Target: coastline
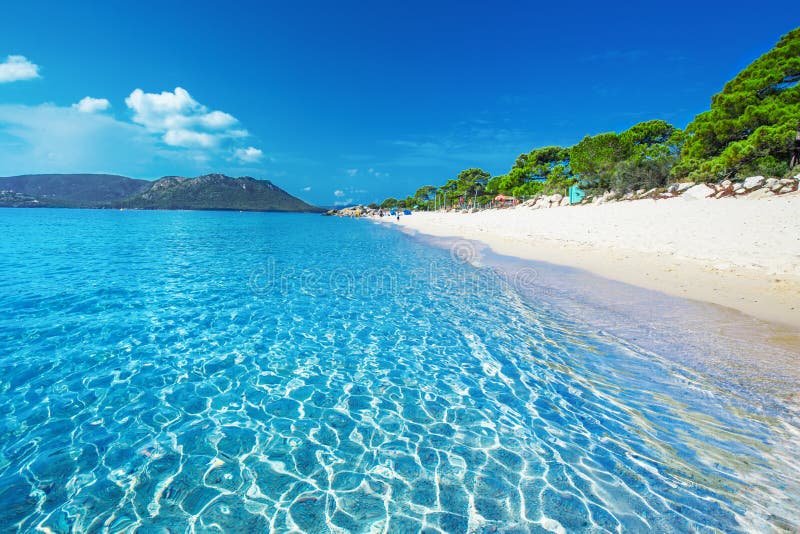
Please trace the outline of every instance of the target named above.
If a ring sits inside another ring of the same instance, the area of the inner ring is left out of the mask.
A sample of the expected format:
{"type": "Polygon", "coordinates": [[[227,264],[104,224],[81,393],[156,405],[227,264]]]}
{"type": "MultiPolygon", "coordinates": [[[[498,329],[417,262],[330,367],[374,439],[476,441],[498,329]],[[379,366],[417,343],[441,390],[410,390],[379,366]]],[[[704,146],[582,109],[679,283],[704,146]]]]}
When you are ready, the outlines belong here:
{"type": "Polygon", "coordinates": [[[785,195],[696,200],[679,198],[573,206],[540,210],[521,207],[472,213],[450,212],[416,212],[399,220],[387,217],[380,221],[431,236],[466,239],[481,242],[498,254],[578,268],[609,279],[683,298],[710,303],[736,310],[761,320],[786,326],[795,332],[800,331],[800,192],[785,195]]]}

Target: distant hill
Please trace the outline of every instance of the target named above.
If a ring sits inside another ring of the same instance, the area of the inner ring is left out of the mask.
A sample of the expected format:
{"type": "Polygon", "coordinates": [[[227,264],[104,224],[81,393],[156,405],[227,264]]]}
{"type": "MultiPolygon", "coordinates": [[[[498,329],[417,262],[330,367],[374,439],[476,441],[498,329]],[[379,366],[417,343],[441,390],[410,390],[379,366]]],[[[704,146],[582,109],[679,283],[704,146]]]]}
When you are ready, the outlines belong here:
{"type": "Polygon", "coordinates": [[[170,176],[155,181],[139,180],[113,175],[76,174],[72,175],[31,175],[0,178],[0,207],[30,207],[35,206],[105,208],[212,210],[271,211],[294,212],[322,212],[320,208],[315,207],[293,196],[266,180],[257,180],[251,177],[232,178],[221,174],[211,174],[193,178],[170,176]]]}
{"type": "Polygon", "coordinates": [[[26,175],[0,178],[0,191],[10,191],[35,198],[43,205],[58,206],[92,207],[97,205],[112,202],[136,194],[146,189],[151,182],[144,180],[134,179],[116,175],[100,174],[42,174],[38,175],[26,175]]]}
{"type": "Polygon", "coordinates": [[[41,207],[46,206],[35,197],[11,191],[0,189],[0,207],[41,207]]]}
{"type": "Polygon", "coordinates": [[[257,180],[251,177],[232,178],[221,174],[210,174],[195,178],[175,177],[165,177],[151,183],[148,188],[136,195],[124,199],[114,204],[120,207],[146,209],[226,210],[260,211],[311,212],[322,211],[291,195],[267,180],[257,180]]]}

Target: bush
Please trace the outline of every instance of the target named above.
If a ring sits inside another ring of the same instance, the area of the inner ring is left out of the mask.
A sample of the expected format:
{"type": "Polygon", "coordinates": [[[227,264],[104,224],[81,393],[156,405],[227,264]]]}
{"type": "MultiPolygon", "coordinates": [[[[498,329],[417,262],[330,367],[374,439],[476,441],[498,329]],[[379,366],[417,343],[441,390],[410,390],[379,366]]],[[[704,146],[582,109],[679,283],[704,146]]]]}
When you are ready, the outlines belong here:
{"type": "Polygon", "coordinates": [[[618,163],[610,177],[608,186],[612,190],[621,194],[642,189],[648,190],[666,186],[669,178],[672,165],[672,161],[665,159],[658,159],[654,160],[628,160],[618,163]]]}

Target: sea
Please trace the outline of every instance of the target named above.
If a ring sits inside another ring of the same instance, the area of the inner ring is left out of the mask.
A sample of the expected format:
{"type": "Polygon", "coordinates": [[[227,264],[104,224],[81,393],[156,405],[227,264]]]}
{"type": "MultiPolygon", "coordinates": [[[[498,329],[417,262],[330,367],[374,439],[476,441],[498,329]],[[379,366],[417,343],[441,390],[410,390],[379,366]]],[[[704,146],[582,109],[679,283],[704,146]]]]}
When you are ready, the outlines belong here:
{"type": "Polygon", "coordinates": [[[411,235],[372,221],[303,214],[45,209],[0,209],[0,529],[4,532],[400,532],[793,532],[800,529],[800,417],[795,349],[769,343],[764,328],[720,310],[599,279],[583,272],[495,256],[474,242],[411,235]]]}

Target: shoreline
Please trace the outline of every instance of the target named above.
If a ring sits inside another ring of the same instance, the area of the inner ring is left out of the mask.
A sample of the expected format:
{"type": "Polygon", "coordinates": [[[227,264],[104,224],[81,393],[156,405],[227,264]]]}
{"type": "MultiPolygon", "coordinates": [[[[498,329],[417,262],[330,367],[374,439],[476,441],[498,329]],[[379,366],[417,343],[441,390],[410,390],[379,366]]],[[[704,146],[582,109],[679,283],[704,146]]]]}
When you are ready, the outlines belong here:
{"type": "Polygon", "coordinates": [[[736,310],[757,319],[790,328],[789,337],[795,337],[800,331],[800,192],[777,197],[708,199],[688,201],[680,198],[572,206],[542,210],[520,207],[474,213],[448,212],[416,212],[412,215],[378,220],[430,236],[472,240],[485,244],[496,254],[577,268],[605,278],[691,300],[705,302],[736,310]]]}

